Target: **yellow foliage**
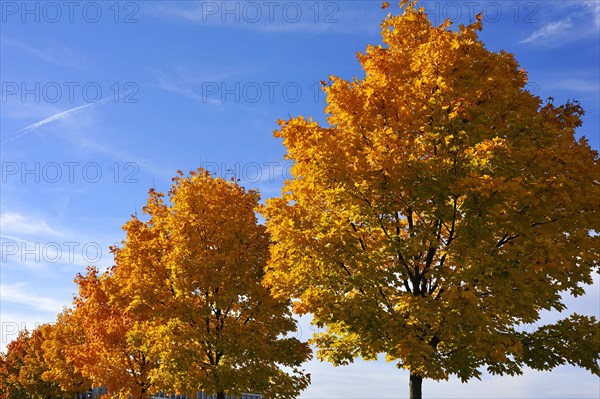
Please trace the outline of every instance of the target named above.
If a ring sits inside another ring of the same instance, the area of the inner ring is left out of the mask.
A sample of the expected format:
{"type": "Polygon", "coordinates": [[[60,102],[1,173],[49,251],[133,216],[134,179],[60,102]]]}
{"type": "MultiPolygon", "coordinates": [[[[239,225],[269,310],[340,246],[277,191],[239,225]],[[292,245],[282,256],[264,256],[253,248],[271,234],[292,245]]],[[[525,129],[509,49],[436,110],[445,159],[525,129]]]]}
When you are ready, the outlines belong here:
{"type": "Polygon", "coordinates": [[[235,183],[211,177],[209,173],[201,169],[186,176],[181,172],[175,177],[166,202],[162,193],[151,190],[144,212],[149,218],[145,223],[135,216],[123,227],[128,235],[121,248],[114,248],[116,265],[109,279],[116,295],[110,300],[133,321],[125,332],[127,345],[143,353],[146,359],[153,361],[147,375],[154,389],[175,390],[182,393],[202,390],[210,394],[226,393],[234,396],[244,392],[260,392],[272,398],[293,398],[309,384],[309,377],[301,368],[301,364],[311,356],[308,345],[286,335],[295,332],[296,325],[291,315],[291,302],[286,298],[275,298],[263,283],[264,267],[268,257],[269,236],[264,226],[258,224],[255,212],[259,205],[259,194],[252,190],[247,191],[235,183]]]}
{"type": "MultiPolygon", "coordinates": [[[[327,126],[301,116],[280,122],[274,136],[282,138],[289,159],[294,161],[291,179],[285,182],[282,197],[268,200],[264,213],[273,241],[266,279],[277,296],[298,298],[297,313],[312,313],[316,324],[328,328],[314,337],[319,357],[343,365],[356,357],[375,358],[380,352],[418,376],[441,379],[453,374],[464,380],[478,376],[483,365],[493,372],[517,374],[524,363],[535,366],[534,356],[544,359],[543,364],[578,363],[597,373],[598,347],[583,353],[575,344],[551,361],[538,355],[542,347],[526,350],[528,339],[514,327],[536,321],[542,309],[564,309],[561,293],[579,294],[600,266],[600,236],[589,233],[600,227],[600,166],[597,152],[574,134],[583,112],[577,103],[545,104],[525,89],[526,74],[510,53],[488,51],[476,35],[482,27],[480,15],[474,23],[451,31],[449,21],[435,27],[412,1],[401,15],[388,15],[381,25],[382,45],[371,45],[357,57],[365,72],[363,79],[345,80],[331,75],[325,87],[327,126]]],[[[574,329],[590,327],[585,320],[577,319],[568,325],[574,329]]]]}

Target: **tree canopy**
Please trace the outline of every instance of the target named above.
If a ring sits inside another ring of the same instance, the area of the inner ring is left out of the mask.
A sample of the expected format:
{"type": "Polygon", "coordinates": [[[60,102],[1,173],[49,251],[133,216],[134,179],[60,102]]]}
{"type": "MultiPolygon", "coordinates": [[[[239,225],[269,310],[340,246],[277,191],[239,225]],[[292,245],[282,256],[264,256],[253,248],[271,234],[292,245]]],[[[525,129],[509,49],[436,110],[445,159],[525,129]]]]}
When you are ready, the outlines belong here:
{"type": "Polygon", "coordinates": [[[53,328],[50,324],[42,324],[30,333],[26,330],[21,330],[17,338],[8,344],[6,353],[0,354],[0,398],[7,399],[62,399],[71,398],[76,391],[65,390],[54,380],[46,378],[49,367],[44,358],[43,345],[47,340],[53,328]]]}
{"type": "Polygon", "coordinates": [[[170,204],[165,203],[163,194],[152,190],[144,210],[149,220],[143,221],[135,216],[124,226],[127,236],[122,248],[114,248],[116,263],[112,276],[119,295],[120,308],[143,319],[133,329],[150,356],[157,359],[157,368],[150,374],[155,387],[186,392],[201,390],[220,397],[248,392],[259,392],[269,397],[293,398],[308,385],[309,376],[302,371],[301,364],[311,356],[309,346],[286,334],[295,332],[296,322],[291,316],[290,299],[276,299],[262,283],[264,268],[268,255],[269,238],[264,226],[258,224],[255,212],[260,197],[256,191],[247,191],[235,183],[212,177],[203,169],[185,176],[182,172],[173,179],[173,185],[168,194],[170,204]]]}
{"type": "Polygon", "coordinates": [[[103,272],[92,266],[74,279],[79,289],[72,306],[60,313],[54,325],[43,325],[30,334],[24,330],[8,347],[7,353],[0,356],[0,392],[5,399],[39,399],[71,397],[92,387],[106,387],[109,397],[145,399],[160,391],[190,394],[200,391],[223,399],[226,394],[259,393],[268,398],[294,398],[310,383],[310,376],[301,367],[311,356],[311,348],[291,335],[297,330],[289,299],[273,297],[269,286],[263,284],[264,270],[269,254],[270,237],[256,215],[260,198],[256,191],[246,190],[235,182],[212,177],[208,172],[201,169],[186,176],[181,172],[175,177],[166,202],[163,194],[152,189],[142,217],[135,215],[123,226],[127,236],[120,247],[112,247],[116,264],[103,272]]]}
{"type": "Polygon", "coordinates": [[[560,105],[543,100],[526,90],[527,75],[510,53],[488,51],[476,34],[482,27],[481,18],[452,31],[449,20],[435,27],[413,1],[400,15],[388,15],[381,27],[383,44],[370,46],[357,56],[365,76],[348,81],[332,75],[325,83],[327,126],[301,116],[281,122],[275,136],[283,139],[288,159],[293,160],[292,179],[286,180],[281,197],[268,200],[264,213],[273,241],[266,279],[279,297],[295,297],[295,312],[312,314],[316,325],[327,328],[313,337],[319,357],[340,365],[359,357],[374,359],[381,353],[410,371],[414,397],[419,397],[422,378],[445,379],[454,374],[464,381],[480,375],[483,366],[493,373],[518,374],[524,365],[543,370],[567,363],[579,365],[599,375],[600,335],[596,318],[574,314],[563,321],[526,332],[523,326],[538,322],[542,310],[565,311],[564,294],[581,295],[600,266],[600,166],[597,152],[574,133],[581,124],[582,109],[576,101],[560,105]]]}

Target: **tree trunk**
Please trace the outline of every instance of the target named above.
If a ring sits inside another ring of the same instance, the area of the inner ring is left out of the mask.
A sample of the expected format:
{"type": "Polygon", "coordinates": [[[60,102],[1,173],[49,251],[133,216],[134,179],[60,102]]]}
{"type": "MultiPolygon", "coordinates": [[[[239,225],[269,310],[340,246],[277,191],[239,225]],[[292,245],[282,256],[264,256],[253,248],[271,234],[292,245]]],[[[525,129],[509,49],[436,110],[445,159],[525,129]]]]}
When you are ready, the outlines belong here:
{"type": "Polygon", "coordinates": [[[409,387],[410,394],[409,398],[412,399],[422,399],[422,383],[423,379],[421,376],[414,374],[411,372],[410,376],[409,387]]]}
{"type": "Polygon", "coordinates": [[[225,399],[225,392],[223,391],[219,391],[217,394],[217,399],[225,399]]]}

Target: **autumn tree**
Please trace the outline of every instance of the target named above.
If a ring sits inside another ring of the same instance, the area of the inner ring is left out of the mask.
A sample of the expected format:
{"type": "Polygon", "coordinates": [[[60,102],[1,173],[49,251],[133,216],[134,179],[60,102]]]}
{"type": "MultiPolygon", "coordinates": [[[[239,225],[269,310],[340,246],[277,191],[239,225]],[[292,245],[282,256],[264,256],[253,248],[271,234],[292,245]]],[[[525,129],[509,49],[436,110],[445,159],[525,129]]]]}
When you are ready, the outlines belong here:
{"type": "Polygon", "coordinates": [[[281,122],[275,137],[283,138],[288,158],[295,162],[280,198],[269,200],[264,214],[274,243],[266,277],[278,296],[297,298],[295,309],[300,314],[311,313],[317,326],[326,328],[311,341],[318,346],[318,357],[340,365],[359,357],[375,359],[379,353],[410,371],[410,398],[420,398],[423,377],[440,380],[456,374],[463,382],[480,375],[483,367],[495,374],[521,374],[523,366],[546,370],[565,363],[583,366],[599,376],[600,327],[595,317],[577,315],[537,329],[522,327],[539,321],[541,311],[565,311],[564,294],[581,295],[600,265],[600,163],[585,139],[574,136],[584,110],[575,101],[560,105],[543,101],[525,89],[527,76],[510,53],[487,51],[476,33],[482,28],[480,15],[472,24],[452,30],[449,21],[433,27],[424,12],[411,2],[400,15],[389,15],[382,23],[383,44],[370,46],[358,55],[365,77],[349,81],[333,76],[325,83],[327,126],[301,116],[281,122]]]}
{"type": "MultiPolygon", "coordinates": [[[[91,380],[95,386],[106,386],[111,397],[126,399],[130,398],[145,399],[150,397],[153,387],[150,376],[151,372],[157,365],[157,359],[150,356],[150,350],[143,342],[143,330],[138,329],[139,323],[147,317],[133,315],[121,306],[112,270],[101,273],[94,267],[88,267],[86,274],[77,276],[75,281],[78,286],[78,293],[74,301],[74,308],[63,316],[61,327],[63,334],[78,328],[79,336],[75,338],[61,337],[70,340],[70,344],[61,349],[68,363],[73,365],[76,372],[87,379],[91,380]]],[[[66,367],[58,377],[63,384],[68,384],[73,376],[66,367]]]]}
{"type": "Polygon", "coordinates": [[[68,393],[63,391],[56,382],[43,379],[42,375],[48,368],[44,360],[42,345],[52,327],[48,324],[44,324],[35,329],[31,334],[26,330],[20,331],[16,339],[7,344],[7,352],[3,354],[0,363],[0,394],[2,399],[68,399],[68,393]]]}
{"type": "Polygon", "coordinates": [[[137,327],[146,339],[142,343],[159,359],[159,366],[153,373],[153,380],[159,386],[182,393],[202,390],[219,398],[244,392],[259,392],[270,398],[293,398],[309,384],[309,376],[302,371],[301,365],[310,355],[310,347],[288,334],[295,332],[296,326],[288,299],[275,299],[262,283],[264,269],[268,256],[269,237],[264,227],[258,223],[255,211],[259,204],[259,194],[252,190],[247,191],[234,182],[212,177],[203,169],[186,175],[180,172],[173,180],[173,185],[168,194],[170,204],[165,202],[163,194],[151,189],[143,220],[135,216],[123,227],[127,235],[122,247],[114,249],[116,262],[113,278],[120,291],[121,307],[135,315],[146,315],[149,319],[137,327]]]}
{"type": "Polygon", "coordinates": [[[72,313],[72,309],[64,309],[57,317],[57,321],[52,325],[48,327],[41,345],[43,352],[43,358],[47,368],[41,375],[44,380],[56,382],[67,395],[72,398],[78,398],[92,387],[90,378],[85,377],[77,367],[76,362],[73,358],[81,347],[86,341],[86,336],[85,331],[86,325],[79,325],[75,323],[73,318],[70,317],[72,313]]]}
{"type": "Polygon", "coordinates": [[[19,381],[20,370],[24,364],[24,359],[26,355],[29,341],[29,333],[25,330],[21,330],[15,339],[8,343],[5,353],[0,353],[0,398],[5,399],[27,398],[26,388],[19,381]]]}
{"type": "Polygon", "coordinates": [[[19,378],[29,395],[33,399],[48,399],[73,398],[70,392],[66,392],[55,380],[44,378],[44,375],[49,369],[47,362],[45,361],[43,345],[47,340],[53,328],[51,324],[42,324],[32,331],[28,341],[27,350],[24,360],[24,364],[21,368],[19,378]]]}

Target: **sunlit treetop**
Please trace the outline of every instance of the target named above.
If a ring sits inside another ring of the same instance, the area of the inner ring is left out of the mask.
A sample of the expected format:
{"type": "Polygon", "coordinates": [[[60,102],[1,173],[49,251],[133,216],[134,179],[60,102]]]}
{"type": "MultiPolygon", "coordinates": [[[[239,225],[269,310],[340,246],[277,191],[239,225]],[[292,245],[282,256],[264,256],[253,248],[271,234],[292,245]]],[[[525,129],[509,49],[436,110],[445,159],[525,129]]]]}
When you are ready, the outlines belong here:
{"type": "Polygon", "coordinates": [[[120,294],[118,301],[122,309],[146,320],[133,329],[143,336],[142,346],[149,349],[149,356],[158,359],[158,367],[150,373],[154,386],[183,393],[201,390],[222,399],[226,395],[239,395],[243,392],[258,392],[272,398],[293,398],[308,385],[311,377],[302,370],[301,364],[311,357],[308,345],[287,334],[295,332],[296,322],[292,317],[290,299],[275,298],[263,283],[264,269],[269,253],[269,236],[264,225],[258,223],[256,210],[259,206],[259,193],[253,190],[246,190],[235,182],[214,177],[201,169],[186,175],[181,172],[174,178],[166,200],[162,193],[151,189],[145,210],[146,222],[135,216],[123,226],[128,235],[121,248],[114,248],[116,263],[112,276],[120,294]]]}
{"type": "Polygon", "coordinates": [[[292,179],[285,182],[282,197],[269,200],[264,213],[273,242],[267,277],[278,295],[297,297],[296,312],[313,314],[315,324],[327,328],[314,338],[320,357],[341,365],[359,356],[372,360],[381,352],[417,377],[443,379],[454,373],[464,380],[479,376],[481,365],[496,373],[520,373],[524,364],[541,370],[572,362],[598,373],[598,324],[594,317],[574,315],[562,322],[525,334],[520,326],[538,321],[542,310],[565,310],[563,294],[581,295],[600,265],[600,236],[593,233],[600,227],[600,166],[597,155],[584,138],[575,138],[584,111],[575,101],[560,105],[541,99],[525,89],[527,75],[510,53],[488,51],[477,36],[482,27],[481,18],[452,30],[450,20],[433,27],[423,10],[410,2],[400,15],[389,14],[381,24],[382,44],[369,46],[358,56],[365,78],[348,81],[332,75],[325,84],[327,127],[302,116],[283,121],[274,136],[282,138],[289,159],[293,160],[292,179]]]}

